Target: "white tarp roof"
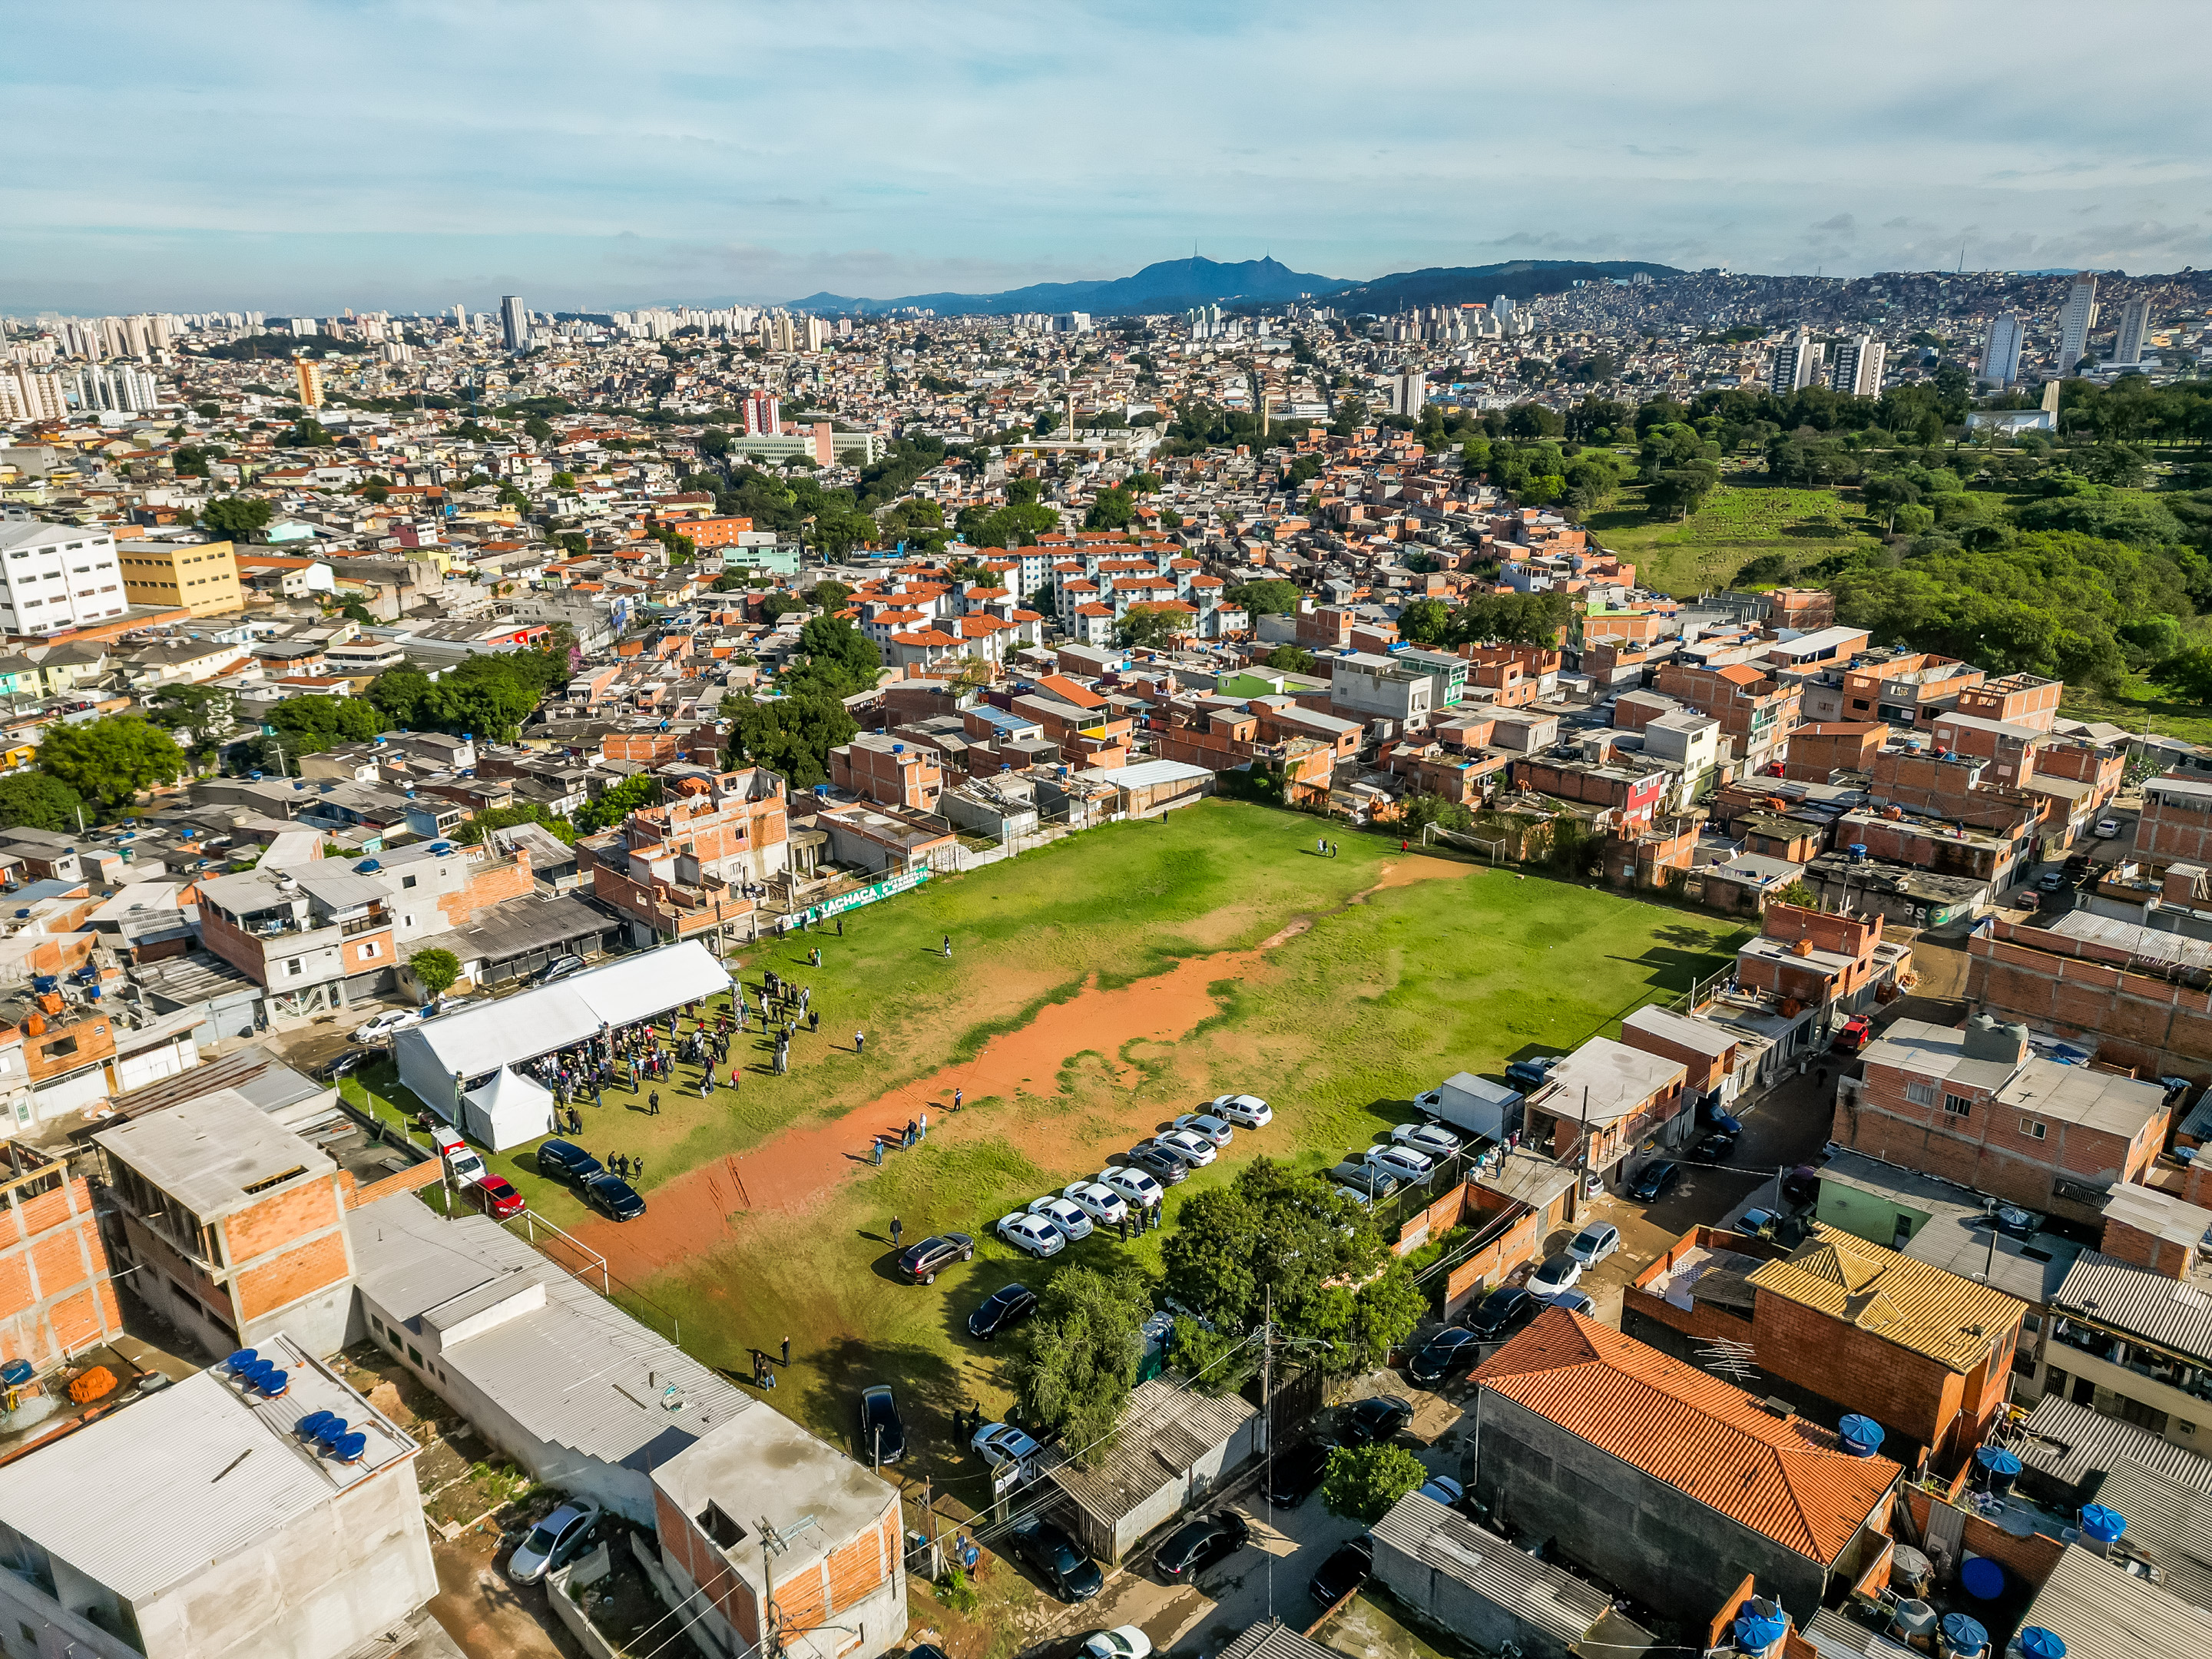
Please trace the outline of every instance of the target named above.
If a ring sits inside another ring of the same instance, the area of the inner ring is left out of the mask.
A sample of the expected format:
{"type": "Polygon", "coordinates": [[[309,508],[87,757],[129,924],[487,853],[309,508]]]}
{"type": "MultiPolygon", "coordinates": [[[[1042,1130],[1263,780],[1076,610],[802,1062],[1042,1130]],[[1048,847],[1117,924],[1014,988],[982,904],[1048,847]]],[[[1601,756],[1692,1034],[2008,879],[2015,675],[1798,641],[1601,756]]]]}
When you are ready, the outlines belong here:
{"type": "Polygon", "coordinates": [[[552,1133],[554,1103],[550,1092],[503,1066],[483,1085],[465,1093],[461,1128],[467,1138],[496,1152],[552,1133]]]}
{"type": "Polygon", "coordinates": [[[394,1042],[394,1054],[402,1082],[433,1110],[451,1114],[455,1073],[470,1079],[595,1036],[603,1026],[620,1026],[729,989],[732,978],[702,943],[692,940],[620,959],[520,994],[461,1011],[401,1031],[394,1042]]]}

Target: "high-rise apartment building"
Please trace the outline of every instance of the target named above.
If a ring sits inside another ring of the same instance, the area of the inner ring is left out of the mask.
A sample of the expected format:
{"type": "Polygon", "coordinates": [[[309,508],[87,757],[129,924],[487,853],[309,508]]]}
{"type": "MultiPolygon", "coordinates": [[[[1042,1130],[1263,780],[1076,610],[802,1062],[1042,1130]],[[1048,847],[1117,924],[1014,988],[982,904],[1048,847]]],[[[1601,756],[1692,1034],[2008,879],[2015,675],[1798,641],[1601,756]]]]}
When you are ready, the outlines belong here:
{"type": "Polygon", "coordinates": [[[20,635],[54,634],[122,615],[127,605],[112,533],[79,526],[28,520],[0,523],[0,630],[20,635]]]}
{"type": "Polygon", "coordinates": [[[2079,276],[2072,285],[2060,319],[2060,342],[2057,368],[2060,375],[2070,374],[2083,356],[2097,317],[2096,276],[2093,272],[2079,276]]]}
{"type": "Polygon", "coordinates": [[[1830,368],[1829,384],[1840,395],[1874,398],[1881,397],[1886,356],[1886,345],[1863,334],[1838,344],[1830,368]]]}
{"type": "Polygon", "coordinates": [[[70,386],[76,394],[80,410],[88,413],[99,410],[142,412],[154,409],[159,399],[157,383],[154,375],[125,364],[114,365],[94,364],[78,372],[70,386]]]}
{"type": "Polygon", "coordinates": [[[302,405],[310,410],[320,408],[324,402],[324,392],[319,363],[305,356],[294,359],[299,400],[302,405]]]}
{"type": "Polygon", "coordinates": [[[780,401],[774,393],[763,391],[749,394],[744,404],[744,434],[748,436],[775,436],[781,433],[780,401]]]}
{"type": "Polygon", "coordinates": [[[465,305],[456,304],[453,308],[456,330],[465,333],[467,328],[467,315],[465,305]]]}
{"type": "Polygon", "coordinates": [[[828,337],[828,327],[823,319],[811,316],[804,319],[805,346],[807,350],[817,350],[823,348],[828,337]]]}
{"type": "Polygon", "coordinates": [[[20,365],[0,369],[0,421],[60,420],[66,417],[68,407],[62,378],[36,372],[28,367],[20,365]]]}
{"type": "Polygon", "coordinates": [[[1980,374],[1981,380],[2001,386],[2017,380],[2025,335],[2025,321],[2018,313],[2008,310],[2001,313],[1992,320],[1984,350],[1980,374]]]}
{"type": "Polygon", "coordinates": [[[1769,388],[1776,396],[1785,396],[1817,380],[1824,355],[1824,347],[1812,339],[1808,331],[1802,328],[1790,340],[1775,349],[1770,368],[1769,388]]]}
{"type": "Polygon", "coordinates": [[[2148,335],[2150,303],[2148,298],[2136,298],[2127,301],[2123,309],[2118,329],[2115,349],[2112,361],[2115,366],[2140,365],[2148,335]]]}
{"type": "Polygon", "coordinates": [[[1392,386],[1394,412],[1402,416],[1413,416],[1419,415],[1425,404],[1426,375],[1425,372],[1416,370],[1394,376],[1392,386]]]}
{"type": "Polygon", "coordinates": [[[529,340],[529,313],[517,295],[502,296],[501,313],[504,349],[511,353],[520,353],[527,349],[529,340]]]}

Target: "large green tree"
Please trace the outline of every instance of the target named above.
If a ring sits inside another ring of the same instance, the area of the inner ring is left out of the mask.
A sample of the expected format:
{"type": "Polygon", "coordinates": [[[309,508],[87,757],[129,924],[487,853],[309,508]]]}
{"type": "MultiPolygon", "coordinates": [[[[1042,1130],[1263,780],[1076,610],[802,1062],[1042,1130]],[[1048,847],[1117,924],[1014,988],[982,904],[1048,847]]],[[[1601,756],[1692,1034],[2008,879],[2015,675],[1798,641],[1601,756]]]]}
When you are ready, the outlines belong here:
{"type": "Polygon", "coordinates": [[[800,646],[809,655],[809,665],[848,696],[870,690],[878,684],[882,670],[881,656],[875,645],[853,624],[839,616],[823,614],[811,618],[800,629],[800,646]]]}
{"type": "Polygon", "coordinates": [[[1415,1328],[1425,1304],[1401,1261],[1389,1250],[1365,1211],[1315,1177],[1263,1157],[1244,1166],[1233,1183],[1198,1192],[1184,1202],[1162,1249],[1167,1289],[1214,1328],[1209,1333],[1189,1319],[1177,1322],[1178,1357],[1212,1382],[1227,1382],[1250,1369],[1248,1362],[1217,1367],[1212,1363],[1261,1322],[1265,1295],[1272,1290],[1273,1317],[1282,1334],[1314,1341],[1321,1363],[1332,1371],[1359,1370],[1379,1364],[1415,1328]]]}
{"type": "Polygon", "coordinates": [[[371,703],[356,698],[308,695],[290,697],[270,705],[262,715],[264,724],[275,731],[284,753],[294,757],[374,738],[386,728],[378,711],[371,703]]]}
{"type": "Polygon", "coordinates": [[[722,712],[733,721],[730,765],[760,764],[782,775],[793,787],[805,788],[828,781],[828,751],[850,740],[860,728],[851,714],[836,698],[817,690],[763,701],[743,696],[725,701],[722,712]]]}
{"type": "Polygon", "coordinates": [[[174,781],[186,769],[186,757],[168,733],[137,715],[124,715],[51,727],[38,750],[38,765],[44,773],[110,812],[131,803],[142,790],[174,781]]]}
{"type": "Polygon", "coordinates": [[[235,495],[211,500],[200,514],[200,527],[234,540],[245,540],[268,526],[273,516],[273,504],[264,499],[235,495]]]}
{"type": "Polygon", "coordinates": [[[0,777],[0,825],[52,831],[76,830],[83,800],[76,790],[56,777],[36,772],[23,772],[0,777]]]}
{"type": "Polygon", "coordinates": [[[1141,1325],[1151,1311],[1148,1288],[1141,1274],[1127,1267],[1110,1275],[1088,1267],[1069,1267],[1054,1275],[1042,1295],[1036,1316],[1026,1334],[1022,1357],[1015,1367],[1015,1385],[1027,1422],[1060,1433],[1063,1443],[1089,1462],[1099,1462],[1111,1448],[1118,1419],[1135,1384],[1145,1347],[1141,1325]]]}
{"type": "Polygon", "coordinates": [[[1125,489],[1116,486],[1099,492],[1086,512],[1085,527],[1089,530],[1124,531],[1134,521],[1134,497],[1125,489]]]}
{"type": "Polygon", "coordinates": [[[1225,590],[1224,600],[1230,605],[1244,611],[1253,616],[1296,613],[1303,594],[1294,583],[1282,578],[1256,579],[1233,585],[1225,590]]]}
{"type": "Polygon", "coordinates": [[[1425,1466],[1408,1449],[1393,1444],[1373,1444],[1354,1448],[1338,1446],[1330,1450],[1321,1490],[1324,1505],[1332,1514],[1373,1526],[1407,1494],[1419,1489],[1428,1477],[1425,1466]]]}

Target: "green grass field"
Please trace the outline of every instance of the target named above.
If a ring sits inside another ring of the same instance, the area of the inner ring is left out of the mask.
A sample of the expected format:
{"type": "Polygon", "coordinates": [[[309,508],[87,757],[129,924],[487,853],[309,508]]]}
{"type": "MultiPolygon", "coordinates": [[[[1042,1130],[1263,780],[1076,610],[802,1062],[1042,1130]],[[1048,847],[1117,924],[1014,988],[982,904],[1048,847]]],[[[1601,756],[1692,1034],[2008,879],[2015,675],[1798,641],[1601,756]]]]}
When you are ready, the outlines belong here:
{"type": "Polygon", "coordinates": [[[2149,732],[2195,743],[2212,742],[2212,707],[2184,700],[2139,675],[2130,676],[2114,694],[2108,695],[2091,688],[2069,686],[2061,710],[2065,717],[2112,723],[2134,732],[2149,732]]]}
{"type": "Polygon", "coordinates": [[[1679,523],[1650,516],[1640,489],[1631,485],[1615,506],[1590,516],[1587,526],[1602,546],[1637,562],[1640,579],[1656,590],[1685,596],[1727,586],[1743,563],[1771,553],[1794,560],[1825,557],[1876,545],[1863,513],[1831,489],[1791,488],[1737,481],[1723,483],[1698,511],[1679,523]]]}

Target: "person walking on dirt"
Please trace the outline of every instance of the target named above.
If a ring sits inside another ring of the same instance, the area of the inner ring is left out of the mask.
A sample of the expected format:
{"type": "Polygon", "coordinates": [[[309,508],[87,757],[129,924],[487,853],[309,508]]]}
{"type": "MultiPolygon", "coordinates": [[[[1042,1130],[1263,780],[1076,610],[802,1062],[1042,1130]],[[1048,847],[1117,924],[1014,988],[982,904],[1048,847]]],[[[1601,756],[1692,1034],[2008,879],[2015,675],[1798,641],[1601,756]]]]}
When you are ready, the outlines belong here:
{"type": "Polygon", "coordinates": [[[956,1087],[953,1098],[951,1110],[957,1114],[962,1108],[963,1098],[963,1089],[960,1087],[956,1087]]]}
{"type": "Polygon", "coordinates": [[[920,1112],[916,1138],[917,1144],[926,1139],[928,1126],[927,1110],[920,1112]]]}
{"type": "Polygon", "coordinates": [[[883,1138],[879,1133],[872,1138],[871,1162],[873,1166],[880,1168],[883,1161],[883,1138]]]}

